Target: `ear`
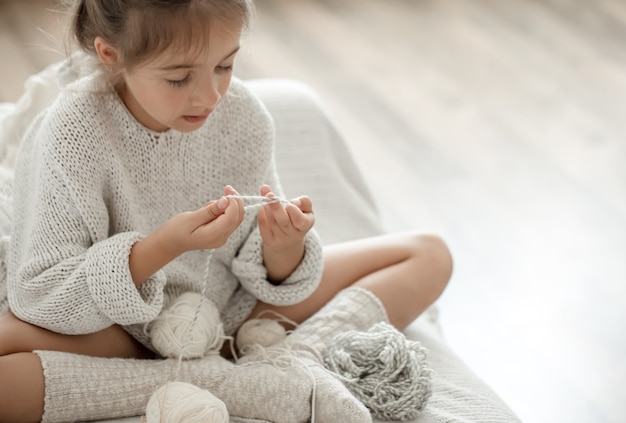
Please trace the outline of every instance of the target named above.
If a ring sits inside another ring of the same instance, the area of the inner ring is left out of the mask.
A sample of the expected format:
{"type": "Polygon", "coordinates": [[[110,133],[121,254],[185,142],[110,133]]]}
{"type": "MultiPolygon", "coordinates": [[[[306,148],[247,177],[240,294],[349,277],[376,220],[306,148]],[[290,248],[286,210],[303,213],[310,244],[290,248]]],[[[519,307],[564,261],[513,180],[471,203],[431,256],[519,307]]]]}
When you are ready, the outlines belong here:
{"type": "Polygon", "coordinates": [[[101,37],[99,36],[94,39],[94,47],[97,54],[102,64],[109,65],[114,65],[118,63],[119,57],[117,50],[110,44],[101,37]]]}

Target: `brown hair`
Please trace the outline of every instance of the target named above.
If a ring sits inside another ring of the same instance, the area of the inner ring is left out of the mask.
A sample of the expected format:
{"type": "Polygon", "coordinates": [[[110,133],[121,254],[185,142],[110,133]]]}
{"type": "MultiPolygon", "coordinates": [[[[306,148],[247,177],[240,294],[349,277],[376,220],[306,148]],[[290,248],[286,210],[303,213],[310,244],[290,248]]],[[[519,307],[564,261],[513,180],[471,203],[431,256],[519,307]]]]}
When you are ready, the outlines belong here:
{"type": "Polygon", "coordinates": [[[115,47],[119,54],[120,66],[128,69],[145,62],[166,51],[175,51],[198,52],[207,44],[210,26],[218,21],[220,24],[237,23],[235,30],[248,29],[254,12],[253,0],[74,0],[70,34],[84,51],[95,55],[94,40],[99,36],[115,47]]]}

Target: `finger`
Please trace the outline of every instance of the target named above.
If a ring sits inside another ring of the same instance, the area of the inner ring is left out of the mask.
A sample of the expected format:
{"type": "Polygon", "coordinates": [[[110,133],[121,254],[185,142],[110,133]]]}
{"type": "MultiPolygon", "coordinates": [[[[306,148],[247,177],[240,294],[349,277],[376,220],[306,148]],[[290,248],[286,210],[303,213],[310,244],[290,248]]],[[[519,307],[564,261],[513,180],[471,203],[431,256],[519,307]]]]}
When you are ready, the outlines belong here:
{"type": "Polygon", "coordinates": [[[272,218],[270,223],[270,218],[268,217],[269,211],[264,208],[260,208],[257,217],[258,221],[258,225],[262,238],[265,242],[273,240],[280,235],[280,230],[272,218]]]}
{"type": "Polygon", "coordinates": [[[239,195],[239,194],[231,185],[227,185],[224,187],[224,191],[225,195],[239,195]]]}
{"type": "Polygon", "coordinates": [[[290,220],[291,225],[297,230],[301,232],[306,232],[311,229],[314,223],[314,217],[313,213],[303,213],[295,204],[290,204],[285,207],[287,213],[290,220]]]}
{"type": "Polygon", "coordinates": [[[267,204],[259,208],[259,213],[258,211],[259,216],[267,225],[271,227],[276,225],[275,210],[275,204],[267,204]]]}
{"type": "Polygon", "coordinates": [[[225,214],[228,218],[234,222],[237,222],[237,225],[243,221],[244,215],[244,206],[242,198],[232,197],[228,197],[229,204],[226,210],[225,209],[225,214]]]}
{"type": "Polygon", "coordinates": [[[231,202],[236,202],[239,208],[238,213],[243,216],[244,208],[243,200],[240,198],[236,198],[240,195],[239,194],[231,185],[227,185],[224,187],[224,191],[225,195],[230,196],[235,196],[235,198],[231,197],[230,198],[231,202]]]}
{"type": "Polygon", "coordinates": [[[311,213],[313,212],[313,208],[311,199],[307,196],[301,196],[291,200],[290,202],[295,205],[304,213],[311,213]]]}
{"type": "MultiPolygon", "coordinates": [[[[279,231],[284,233],[288,233],[292,229],[292,225],[291,220],[286,210],[282,204],[278,203],[274,203],[265,207],[268,219],[273,225],[275,227],[274,232],[279,231]]],[[[300,211],[296,207],[292,205],[299,213],[300,211]]]]}
{"type": "Polygon", "coordinates": [[[230,202],[229,199],[223,197],[216,201],[211,201],[203,208],[198,211],[199,217],[203,219],[203,222],[209,222],[214,220],[221,215],[224,214],[230,202]]]}
{"type": "Polygon", "coordinates": [[[268,204],[264,207],[270,207],[271,213],[278,213],[284,208],[279,198],[274,193],[270,191],[270,187],[267,185],[263,185],[261,188],[261,194],[266,198],[275,201],[267,201],[268,204]]]}
{"type": "Polygon", "coordinates": [[[244,219],[245,211],[244,201],[240,198],[237,198],[236,202],[237,204],[237,219],[239,225],[244,219]]]}

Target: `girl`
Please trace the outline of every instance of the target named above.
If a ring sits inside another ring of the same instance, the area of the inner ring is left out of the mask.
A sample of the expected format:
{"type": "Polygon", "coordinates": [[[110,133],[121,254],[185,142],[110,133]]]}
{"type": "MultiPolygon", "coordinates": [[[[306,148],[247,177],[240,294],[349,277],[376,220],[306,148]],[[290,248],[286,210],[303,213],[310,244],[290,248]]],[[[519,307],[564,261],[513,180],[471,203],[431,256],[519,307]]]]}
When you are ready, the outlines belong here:
{"type": "MultiPolygon", "coordinates": [[[[74,5],[72,31],[80,46],[100,65],[96,71],[70,85],[32,125],[23,140],[16,167],[14,187],[15,220],[9,254],[7,278],[10,312],[0,317],[0,422],[62,421],[134,415],[158,382],[141,385],[112,402],[117,386],[102,399],[104,388],[140,365],[143,379],[163,373],[156,360],[118,360],[153,358],[155,351],[145,326],[184,292],[202,292],[219,309],[226,334],[234,334],[246,320],[271,310],[297,323],[306,321],[331,300],[344,312],[341,322],[364,330],[374,321],[388,318],[395,327],[405,328],[441,294],[451,275],[451,260],[446,246],[436,237],[397,234],[322,248],[314,230],[313,202],[305,195],[287,202],[273,201],[282,195],[273,160],[273,126],[267,112],[241,81],[232,77],[234,61],[253,10],[250,0],[83,0],[74,5]],[[90,383],[74,387],[81,404],[64,404],[58,395],[57,373],[75,372],[90,383]],[[268,201],[257,213],[244,210],[244,200],[238,193],[258,193],[268,201]],[[133,403],[124,409],[125,400],[132,395],[133,403]],[[210,272],[204,274],[210,253],[210,272]]],[[[303,377],[257,363],[238,367],[216,356],[197,363],[185,362],[182,374],[217,394],[237,416],[289,422],[306,421],[311,410],[292,406],[311,396],[303,377]],[[263,400],[246,399],[245,391],[261,392],[263,400]]],[[[317,389],[325,408],[318,417],[323,421],[365,422],[360,406],[337,382],[316,374],[317,389]]],[[[131,390],[136,377],[129,377],[124,387],[131,390]]]]}

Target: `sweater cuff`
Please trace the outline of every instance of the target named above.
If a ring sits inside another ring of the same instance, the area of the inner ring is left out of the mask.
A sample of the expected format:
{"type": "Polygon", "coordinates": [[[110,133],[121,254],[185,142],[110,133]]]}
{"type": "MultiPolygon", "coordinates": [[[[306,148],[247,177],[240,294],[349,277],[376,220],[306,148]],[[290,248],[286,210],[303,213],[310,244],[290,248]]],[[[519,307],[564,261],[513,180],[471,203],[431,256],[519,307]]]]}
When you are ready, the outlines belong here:
{"type": "Polygon", "coordinates": [[[89,250],[87,257],[87,283],[93,299],[100,311],[115,323],[121,325],[128,325],[148,322],[157,317],[163,306],[163,291],[165,284],[165,275],[161,270],[137,288],[132,279],[129,266],[129,256],[133,245],[143,237],[139,233],[131,232],[119,234],[93,245],[89,250]]]}
{"type": "Polygon", "coordinates": [[[318,286],[321,279],[323,264],[321,243],[315,231],[309,231],[305,238],[305,251],[303,259],[295,270],[280,285],[274,285],[267,280],[267,271],[263,263],[262,254],[262,241],[257,227],[232,263],[232,270],[244,288],[262,302],[278,306],[284,306],[296,304],[302,301],[312,294],[318,286]]]}

